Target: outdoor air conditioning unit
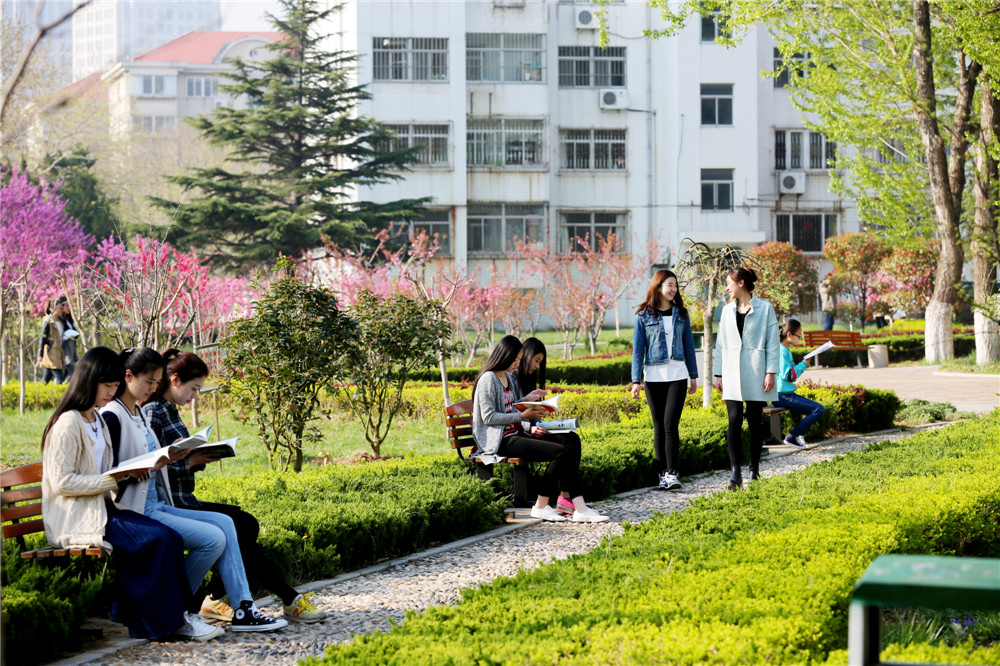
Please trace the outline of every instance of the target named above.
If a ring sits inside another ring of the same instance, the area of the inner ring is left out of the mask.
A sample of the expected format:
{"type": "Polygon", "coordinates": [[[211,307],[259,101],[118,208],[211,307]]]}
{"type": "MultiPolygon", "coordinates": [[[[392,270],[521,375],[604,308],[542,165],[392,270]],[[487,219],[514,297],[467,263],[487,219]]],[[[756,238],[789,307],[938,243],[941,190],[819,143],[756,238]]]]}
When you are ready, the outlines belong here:
{"type": "Polygon", "coordinates": [[[601,109],[605,109],[624,110],[628,108],[628,94],[626,89],[599,89],[599,105],[601,109]]]}
{"type": "Polygon", "coordinates": [[[806,174],[803,172],[787,172],[779,175],[779,192],[782,194],[804,194],[806,189],[806,174]]]}
{"type": "Polygon", "coordinates": [[[587,9],[580,9],[575,10],[576,28],[580,30],[595,30],[598,26],[598,22],[597,18],[591,10],[587,9]]]}

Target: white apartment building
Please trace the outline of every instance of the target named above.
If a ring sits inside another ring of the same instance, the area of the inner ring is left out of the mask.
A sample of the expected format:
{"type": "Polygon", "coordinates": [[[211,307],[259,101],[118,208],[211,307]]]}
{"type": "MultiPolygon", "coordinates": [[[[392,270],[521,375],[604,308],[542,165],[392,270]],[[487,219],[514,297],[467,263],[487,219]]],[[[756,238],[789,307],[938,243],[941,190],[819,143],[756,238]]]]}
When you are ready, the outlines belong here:
{"type": "Polygon", "coordinates": [[[221,29],[220,0],[171,0],[167,2],[151,2],[147,0],[96,0],[73,16],[72,39],[72,53],[73,81],[78,80],[98,71],[103,71],[117,62],[132,59],[179,36],[192,31],[212,31],[221,29]]]}
{"type": "MultiPolygon", "coordinates": [[[[763,79],[760,71],[774,69],[774,44],[764,29],[754,31],[735,49],[716,44],[717,22],[695,18],[674,37],[651,40],[642,31],[665,26],[644,0],[606,4],[609,40],[606,48],[600,47],[595,5],[551,0],[356,0],[331,18],[332,47],[359,52],[358,78],[373,94],[358,110],[397,130],[401,144],[427,146],[405,181],[369,188],[361,197],[377,201],[432,195],[434,211],[424,225],[446,238],[446,250],[455,262],[474,271],[504,259],[512,237],[529,238],[565,251],[575,237],[614,230],[638,254],[650,237],[672,252],[661,261],[674,263],[685,239],[717,245],[728,243],[748,248],[770,240],[789,241],[820,260],[825,237],[860,229],[856,206],[830,192],[827,162],[837,147],[806,128],[781,80],[763,79]]],[[[628,302],[646,285],[643,277],[628,302]]]]}

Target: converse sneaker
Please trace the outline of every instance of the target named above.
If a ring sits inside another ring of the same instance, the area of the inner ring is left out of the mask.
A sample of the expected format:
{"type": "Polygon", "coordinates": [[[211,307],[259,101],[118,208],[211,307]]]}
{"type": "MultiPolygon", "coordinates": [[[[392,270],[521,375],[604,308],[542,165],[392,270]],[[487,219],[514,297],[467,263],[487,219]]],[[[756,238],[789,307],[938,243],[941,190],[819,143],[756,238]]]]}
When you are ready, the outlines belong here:
{"type": "Polygon", "coordinates": [[[292,604],[284,607],[284,616],[286,619],[305,623],[312,623],[317,622],[325,618],[326,614],[320,610],[307,598],[314,593],[311,592],[305,595],[300,594],[293,600],[292,604]]]}
{"type": "Polygon", "coordinates": [[[795,437],[795,441],[797,446],[802,448],[806,448],[809,446],[804,438],[805,437],[800,435],[795,437]]]}
{"type": "Polygon", "coordinates": [[[573,522],[594,523],[604,522],[609,520],[609,517],[598,513],[595,509],[588,508],[582,511],[578,510],[573,513],[572,520],[573,522]]]}
{"type": "Polygon", "coordinates": [[[251,600],[244,600],[235,611],[232,623],[232,631],[270,631],[283,628],[287,626],[287,621],[284,619],[276,619],[263,614],[259,611],[251,600]]]}
{"type": "Polygon", "coordinates": [[[682,486],[675,473],[666,472],[662,475],[659,488],[668,491],[673,491],[680,490],[682,486]]]}
{"type": "Polygon", "coordinates": [[[233,620],[234,612],[233,608],[229,605],[228,595],[218,600],[213,599],[211,596],[206,596],[203,601],[200,610],[199,615],[206,618],[230,622],[233,620]]]}
{"type": "Polygon", "coordinates": [[[784,442],[785,444],[793,446],[797,448],[802,448],[806,447],[805,439],[801,436],[794,436],[790,434],[785,437],[784,442]]]}
{"type": "Polygon", "coordinates": [[[539,508],[532,507],[530,514],[531,518],[541,519],[545,521],[560,522],[568,520],[562,515],[561,515],[549,505],[539,508]]]}
{"type": "Polygon", "coordinates": [[[225,633],[222,628],[207,624],[197,615],[186,612],[184,614],[184,624],[175,633],[177,636],[200,642],[206,642],[219,637],[225,633]]]}

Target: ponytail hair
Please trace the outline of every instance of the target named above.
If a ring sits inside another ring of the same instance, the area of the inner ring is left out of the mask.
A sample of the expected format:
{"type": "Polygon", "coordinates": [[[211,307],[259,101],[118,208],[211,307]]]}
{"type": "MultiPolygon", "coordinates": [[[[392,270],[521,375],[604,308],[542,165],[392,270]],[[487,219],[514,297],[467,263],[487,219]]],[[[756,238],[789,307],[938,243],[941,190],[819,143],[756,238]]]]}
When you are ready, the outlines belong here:
{"type": "Polygon", "coordinates": [[[789,318],[781,327],[779,333],[780,340],[784,341],[789,334],[793,334],[799,332],[801,329],[801,323],[797,320],[793,318],[789,318]]]}
{"type": "Polygon", "coordinates": [[[735,282],[744,281],[744,288],[749,292],[753,292],[756,281],[758,277],[756,273],[753,269],[741,266],[731,270],[728,275],[735,282]]]}
{"type": "MultiPolygon", "coordinates": [[[[153,372],[164,367],[165,363],[163,357],[153,349],[148,347],[132,348],[124,350],[118,355],[125,371],[129,371],[133,376],[153,372]]],[[[119,398],[126,389],[126,384],[122,380],[114,398],[119,398]]]]}
{"type": "Polygon", "coordinates": [[[181,384],[192,380],[209,376],[209,369],[206,363],[194,353],[181,351],[175,348],[171,348],[162,353],[165,369],[159,385],[150,400],[162,398],[170,386],[172,375],[177,374],[181,384]]]}

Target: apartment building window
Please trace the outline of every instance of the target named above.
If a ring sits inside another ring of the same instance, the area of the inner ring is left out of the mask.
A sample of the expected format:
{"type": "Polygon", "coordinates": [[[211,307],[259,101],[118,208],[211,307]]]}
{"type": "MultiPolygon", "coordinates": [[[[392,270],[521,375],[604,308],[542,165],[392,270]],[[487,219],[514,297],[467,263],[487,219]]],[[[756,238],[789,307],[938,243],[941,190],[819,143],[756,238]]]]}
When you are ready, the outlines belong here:
{"type": "Polygon", "coordinates": [[[612,232],[620,241],[624,241],[626,236],[626,213],[603,211],[601,212],[567,212],[560,214],[559,220],[560,240],[560,251],[567,252],[582,249],[581,241],[593,247],[599,239],[606,239],[612,232]]]}
{"type": "Polygon", "coordinates": [[[833,168],[836,162],[837,150],[837,143],[829,140],[820,133],[801,130],[775,130],[775,171],[781,171],[786,169],[797,170],[806,168],[820,170],[833,168]]]}
{"type": "Polygon", "coordinates": [[[374,37],[373,45],[374,81],[448,81],[448,38],[402,38],[374,37]]]}
{"type": "Polygon", "coordinates": [[[395,233],[399,236],[416,236],[421,231],[426,231],[429,242],[433,243],[436,237],[439,246],[435,256],[451,256],[451,214],[449,208],[440,210],[427,210],[422,219],[409,221],[395,233]]]}
{"type": "Polygon", "coordinates": [[[733,84],[701,84],[701,125],[706,126],[729,126],[733,124],[733,84]]]}
{"type": "Polygon", "coordinates": [[[626,169],[625,130],[612,130],[589,129],[585,130],[560,130],[560,168],[568,170],[591,170],[626,169]]]}
{"type": "Polygon", "coordinates": [[[175,129],[177,126],[177,116],[132,116],[133,129],[147,133],[154,133],[170,129],[175,129]]]}
{"type": "Polygon", "coordinates": [[[396,136],[385,143],[380,149],[393,151],[416,147],[422,148],[416,155],[417,165],[433,167],[446,167],[450,164],[449,153],[449,139],[450,127],[446,124],[414,124],[412,125],[386,125],[385,128],[394,132],[396,136]]]}
{"type": "Polygon", "coordinates": [[[542,82],[544,46],[544,34],[493,33],[468,33],[466,37],[466,81],[529,82],[542,82]]]}
{"type": "Polygon", "coordinates": [[[187,78],[187,97],[216,97],[218,94],[217,84],[219,79],[210,77],[201,78],[201,77],[187,78]]]}
{"type": "Polygon", "coordinates": [[[731,35],[726,27],[724,17],[720,11],[715,11],[711,14],[702,16],[701,21],[701,42],[715,42],[717,38],[721,37],[726,38],[731,35]]]}
{"type": "Polygon", "coordinates": [[[825,239],[838,234],[838,215],[834,214],[812,213],[797,213],[793,214],[777,214],[776,219],[776,229],[775,240],[790,243],[800,250],[806,252],[822,252],[825,239]]]}
{"type": "Polygon", "coordinates": [[[518,167],[541,167],[545,164],[544,141],[544,120],[470,118],[467,123],[467,160],[469,166],[518,167]]]}
{"type": "Polygon", "coordinates": [[[571,46],[558,48],[559,62],[559,87],[624,87],[626,79],[625,75],[626,53],[625,47],[608,47],[571,46]]]}
{"type": "Polygon", "coordinates": [[[521,241],[534,242],[543,240],[545,223],[545,204],[474,204],[470,203],[468,207],[468,253],[473,254],[503,253],[511,249],[515,238],[521,241]]]}
{"type": "Polygon", "coordinates": [[[133,95],[139,97],[161,96],[166,97],[172,97],[176,96],[176,76],[172,75],[133,75],[133,95]]]}
{"type": "Polygon", "coordinates": [[[701,169],[701,210],[733,210],[733,169],[701,169]]]}
{"type": "Polygon", "coordinates": [[[809,59],[809,53],[795,52],[790,59],[790,63],[787,67],[779,49],[776,46],[773,50],[773,69],[776,74],[774,78],[774,88],[785,87],[790,84],[790,78],[792,70],[798,77],[804,77],[806,64],[809,59]]]}

